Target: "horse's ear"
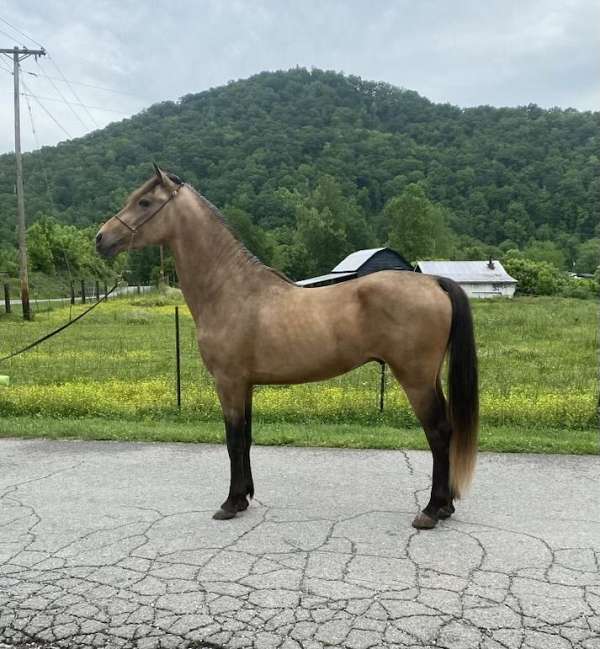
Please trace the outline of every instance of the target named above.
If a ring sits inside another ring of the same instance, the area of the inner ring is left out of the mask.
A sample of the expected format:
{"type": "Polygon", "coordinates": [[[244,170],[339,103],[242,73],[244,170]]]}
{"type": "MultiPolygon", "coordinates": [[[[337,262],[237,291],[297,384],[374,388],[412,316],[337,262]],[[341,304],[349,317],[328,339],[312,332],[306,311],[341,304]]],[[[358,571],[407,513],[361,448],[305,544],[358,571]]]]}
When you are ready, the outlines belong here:
{"type": "Polygon", "coordinates": [[[165,178],[164,174],[157,164],[153,160],[153,167],[156,175],[158,179],[161,183],[163,183],[165,178]]]}
{"type": "Polygon", "coordinates": [[[172,189],[173,185],[180,186],[184,184],[184,181],[179,177],[174,174],[161,170],[155,162],[153,162],[154,171],[159,181],[162,186],[168,189],[172,189]]]}

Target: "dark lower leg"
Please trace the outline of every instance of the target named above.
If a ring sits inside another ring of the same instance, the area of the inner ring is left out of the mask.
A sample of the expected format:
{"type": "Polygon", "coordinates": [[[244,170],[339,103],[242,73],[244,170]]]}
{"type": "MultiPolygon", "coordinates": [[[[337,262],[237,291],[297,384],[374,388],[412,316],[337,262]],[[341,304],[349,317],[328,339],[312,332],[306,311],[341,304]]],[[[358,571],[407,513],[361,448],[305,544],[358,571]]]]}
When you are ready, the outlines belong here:
{"type": "Polygon", "coordinates": [[[443,520],[449,518],[455,512],[455,508],[451,497],[450,503],[444,506],[439,510],[438,515],[439,519],[443,520]]]}
{"type": "Polygon", "coordinates": [[[246,481],[246,465],[245,456],[246,452],[245,429],[245,422],[243,416],[232,420],[225,420],[227,448],[230,460],[230,486],[228,496],[214,516],[214,518],[221,519],[232,518],[238,511],[242,511],[248,507],[246,481]]]}
{"type": "Polygon", "coordinates": [[[432,486],[430,500],[426,506],[413,522],[413,526],[420,528],[429,528],[434,527],[440,518],[448,518],[454,511],[449,484],[449,449],[451,430],[446,413],[446,404],[441,388],[438,383],[438,389],[429,391],[425,394],[417,393],[411,400],[425,431],[433,458],[432,486]]]}
{"type": "Polygon", "coordinates": [[[213,518],[222,519],[228,519],[234,517],[237,512],[247,509],[249,503],[247,496],[253,497],[254,491],[250,461],[252,405],[252,393],[250,388],[245,393],[233,392],[233,396],[223,391],[220,395],[223,407],[225,418],[227,448],[230,460],[230,485],[228,497],[215,514],[213,518]],[[237,396],[242,396],[241,403],[237,400],[237,396]]]}
{"type": "Polygon", "coordinates": [[[250,453],[252,442],[252,389],[250,389],[246,400],[245,409],[245,438],[244,461],[244,469],[246,493],[252,499],[254,495],[254,486],[253,482],[250,458],[250,453]]]}
{"type": "Polygon", "coordinates": [[[449,486],[449,438],[438,430],[427,434],[433,456],[433,464],[432,487],[430,499],[423,512],[435,519],[442,517],[448,517],[451,513],[450,508],[452,501],[449,486]]]}

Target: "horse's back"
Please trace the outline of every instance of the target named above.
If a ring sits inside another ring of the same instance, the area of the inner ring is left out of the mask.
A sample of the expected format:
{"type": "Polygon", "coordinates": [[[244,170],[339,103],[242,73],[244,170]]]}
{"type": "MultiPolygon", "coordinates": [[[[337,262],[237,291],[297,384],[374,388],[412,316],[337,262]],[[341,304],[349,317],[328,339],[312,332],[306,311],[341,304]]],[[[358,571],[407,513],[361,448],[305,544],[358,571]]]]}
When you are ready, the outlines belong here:
{"type": "Polygon", "coordinates": [[[294,288],[267,299],[259,307],[259,324],[254,346],[254,360],[260,382],[296,382],[301,374],[309,380],[319,380],[345,372],[370,360],[377,359],[396,364],[405,364],[411,356],[418,355],[424,359],[431,354],[440,362],[448,340],[451,317],[450,301],[434,278],[420,274],[397,271],[382,271],[336,285],[307,289],[294,288]],[[271,375],[276,366],[282,367],[280,378],[271,375]]]}

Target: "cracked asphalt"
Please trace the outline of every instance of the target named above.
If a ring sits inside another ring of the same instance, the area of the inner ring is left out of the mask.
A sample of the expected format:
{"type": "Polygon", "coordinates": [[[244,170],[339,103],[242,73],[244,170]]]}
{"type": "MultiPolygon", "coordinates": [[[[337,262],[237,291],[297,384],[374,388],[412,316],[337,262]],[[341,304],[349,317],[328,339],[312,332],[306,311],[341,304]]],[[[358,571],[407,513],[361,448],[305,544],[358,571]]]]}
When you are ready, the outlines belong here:
{"type": "Polygon", "coordinates": [[[600,648],[600,457],[481,454],[472,493],[458,505],[456,516],[431,531],[415,531],[410,524],[416,510],[427,502],[432,458],[429,453],[257,447],[252,452],[257,497],[248,511],[228,522],[211,519],[228,488],[228,462],[224,446],[0,440],[0,646],[94,647],[151,648],[213,647],[271,649],[316,649],[339,646],[351,649],[429,647],[503,649],[600,648]]]}

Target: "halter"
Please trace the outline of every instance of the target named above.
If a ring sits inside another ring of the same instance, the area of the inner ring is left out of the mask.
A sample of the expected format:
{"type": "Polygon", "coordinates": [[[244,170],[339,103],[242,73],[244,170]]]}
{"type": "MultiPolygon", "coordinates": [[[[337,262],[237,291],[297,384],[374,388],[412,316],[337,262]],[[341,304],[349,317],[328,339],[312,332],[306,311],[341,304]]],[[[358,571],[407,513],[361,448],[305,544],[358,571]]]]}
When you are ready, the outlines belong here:
{"type": "Polygon", "coordinates": [[[163,209],[177,194],[184,183],[180,183],[182,184],[172,191],[167,199],[154,211],[139,223],[139,224],[132,226],[125,222],[117,213],[114,218],[116,219],[131,232],[131,236],[132,242],[135,235],[139,229],[147,223],[163,209]]]}
{"type": "MultiPolygon", "coordinates": [[[[102,299],[92,305],[76,317],[27,345],[19,349],[0,358],[0,364],[35,347],[46,340],[56,335],[77,322],[104,301],[116,290],[122,279],[126,268],[123,268],[114,285],[106,294],[102,299]]],[[[118,215],[114,217],[131,232],[131,237],[127,253],[131,251],[133,244],[135,235],[139,229],[153,218],[157,214],[172,200],[173,200],[184,183],[182,181],[176,189],[171,192],[169,196],[159,207],[136,226],[131,226],[118,215]]]]}

